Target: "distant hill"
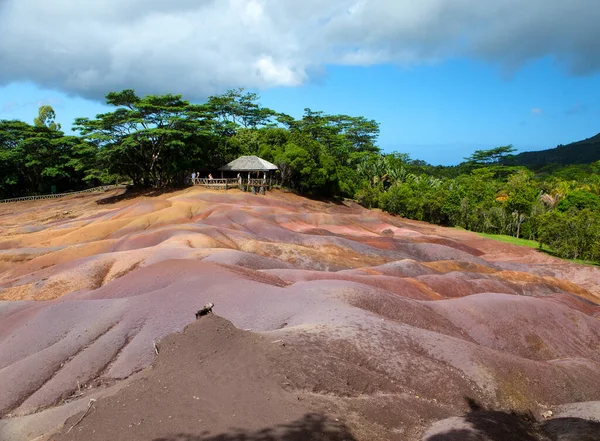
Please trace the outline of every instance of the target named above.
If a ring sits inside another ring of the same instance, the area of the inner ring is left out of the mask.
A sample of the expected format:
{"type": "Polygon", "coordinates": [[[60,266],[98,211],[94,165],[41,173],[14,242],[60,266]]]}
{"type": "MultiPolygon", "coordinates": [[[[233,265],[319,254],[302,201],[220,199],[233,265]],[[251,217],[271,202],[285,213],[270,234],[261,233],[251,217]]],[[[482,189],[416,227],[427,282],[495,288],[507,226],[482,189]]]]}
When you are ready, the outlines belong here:
{"type": "Polygon", "coordinates": [[[538,151],[524,152],[513,156],[505,160],[505,165],[515,165],[526,166],[534,169],[543,167],[549,164],[571,165],[572,164],[588,164],[600,160],[600,134],[582,141],[576,142],[566,145],[560,145],[556,148],[538,151]]]}

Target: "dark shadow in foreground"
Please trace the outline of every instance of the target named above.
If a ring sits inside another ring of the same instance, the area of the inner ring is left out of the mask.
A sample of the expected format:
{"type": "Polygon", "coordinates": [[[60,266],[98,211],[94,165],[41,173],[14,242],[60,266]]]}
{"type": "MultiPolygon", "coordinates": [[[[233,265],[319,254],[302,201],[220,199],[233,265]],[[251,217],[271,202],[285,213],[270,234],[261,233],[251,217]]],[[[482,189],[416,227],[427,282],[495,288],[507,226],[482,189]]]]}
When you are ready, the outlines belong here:
{"type": "Polygon", "coordinates": [[[332,421],[321,415],[315,414],[307,414],[302,419],[286,424],[279,425],[272,428],[265,429],[255,432],[249,432],[241,430],[236,430],[226,434],[211,435],[208,433],[203,433],[199,435],[181,434],[155,439],[152,441],[356,441],[356,439],[349,431],[345,424],[336,421],[332,421]]]}
{"type": "Polygon", "coordinates": [[[472,399],[466,398],[472,411],[462,418],[467,428],[453,429],[430,436],[424,441],[559,441],[600,441],[600,422],[576,418],[557,418],[539,422],[530,414],[511,413],[499,411],[485,410],[472,399]]]}

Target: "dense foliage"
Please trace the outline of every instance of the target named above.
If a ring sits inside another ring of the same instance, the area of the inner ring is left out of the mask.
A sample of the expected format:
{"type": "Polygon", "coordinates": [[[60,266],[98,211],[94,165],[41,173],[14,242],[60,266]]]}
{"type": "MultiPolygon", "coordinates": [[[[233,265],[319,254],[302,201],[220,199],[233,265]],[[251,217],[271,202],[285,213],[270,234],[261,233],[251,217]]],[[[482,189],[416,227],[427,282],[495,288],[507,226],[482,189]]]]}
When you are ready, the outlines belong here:
{"type": "MultiPolygon", "coordinates": [[[[458,167],[445,168],[417,165],[409,160],[398,163],[397,157],[389,155],[370,163],[363,173],[362,187],[357,194],[357,198],[364,206],[375,207],[405,217],[448,226],[456,226],[482,233],[510,235],[539,241],[540,245],[562,257],[600,262],[600,162],[556,170],[555,174],[542,173],[537,174],[526,168],[497,165],[500,161],[491,159],[475,163],[470,160],[458,167]]],[[[474,157],[485,157],[486,151],[479,151],[474,157]]],[[[490,155],[497,156],[498,149],[488,151],[490,155]]]]}
{"type": "Polygon", "coordinates": [[[240,155],[257,155],[278,165],[280,184],[304,194],[325,197],[349,197],[370,208],[378,208],[400,216],[479,232],[509,235],[537,240],[548,249],[562,257],[600,261],[600,163],[575,165],[548,164],[532,169],[517,165],[511,145],[475,152],[460,165],[452,167],[431,166],[400,153],[382,154],[377,146],[378,122],[361,117],[327,114],[309,109],[298,119],[260,106],[257,94],[236,90],[210,98],[203,104],[193,104],[173,95],[139,97],[131,90],[107,94],[107,101],[115,110],[92,118],[78,118],[74,125],[80,136],[65,136],[52,108],[44,105],[32,125],[18,121],[0,121],[0,198],[47,192],[53,187],[65,191],[124,179],[137,186],[182,186],[193,171],[209,174],[240,155]]]}

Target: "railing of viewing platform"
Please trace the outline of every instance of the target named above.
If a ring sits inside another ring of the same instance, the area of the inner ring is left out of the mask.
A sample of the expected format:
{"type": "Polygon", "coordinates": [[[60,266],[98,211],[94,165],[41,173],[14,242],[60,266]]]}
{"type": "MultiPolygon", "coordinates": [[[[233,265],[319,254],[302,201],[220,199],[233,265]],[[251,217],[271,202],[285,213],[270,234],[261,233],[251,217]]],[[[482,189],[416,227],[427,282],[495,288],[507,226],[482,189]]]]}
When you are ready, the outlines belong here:
{"type": "Polygon", "coordinates": [[[225,188],[240,186],[271,187],[271,180],[262,178],[260,179],[245,179],[231,178],[227,179],[221,178],[196,178],[194,184],[209,187],[227,187],[225,188]]]}
{"type": "Polygon", "coordinates": [[[221,178],[215,179],[216,178],[211,179],[207,178],[196,178],[194,185],[213,186],[217,187],[222,186],[228,186],[232,187],[238,185],[239,185],[239,180],[234,178],[232,179],[225,179],[221,178]]]}

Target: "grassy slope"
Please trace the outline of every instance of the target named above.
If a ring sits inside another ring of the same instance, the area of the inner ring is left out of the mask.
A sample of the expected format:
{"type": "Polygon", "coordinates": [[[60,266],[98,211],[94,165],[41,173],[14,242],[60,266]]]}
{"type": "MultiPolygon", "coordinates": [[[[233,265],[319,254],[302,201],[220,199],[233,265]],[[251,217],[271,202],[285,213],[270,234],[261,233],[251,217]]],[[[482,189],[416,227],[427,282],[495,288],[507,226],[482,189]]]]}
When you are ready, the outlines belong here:
{"type": "Polygon", "coordinates": [[[539,242],[525,239],[512,237],[513,236],[503,235],[490,234],[482,233],[476,233],[483,237],[509,243],[516,245],[539,249],[539,242]]]}
{"type": "MultiPolygon", "coordinates": [[[[476,233],[479,235],[486,238],[508,243],[515,245],[528,247],[538,249],[541,251],[554,256],[557,257],[553,251],[546,248],[540,248],[540,244],[537,241],[518,238],[506,235],[501,235],[481,233],[476,233]]],[[[574,263],[581,264],[599,266],[598,263],[575,259],[564,259],[563,259],[574,263]]]]}

